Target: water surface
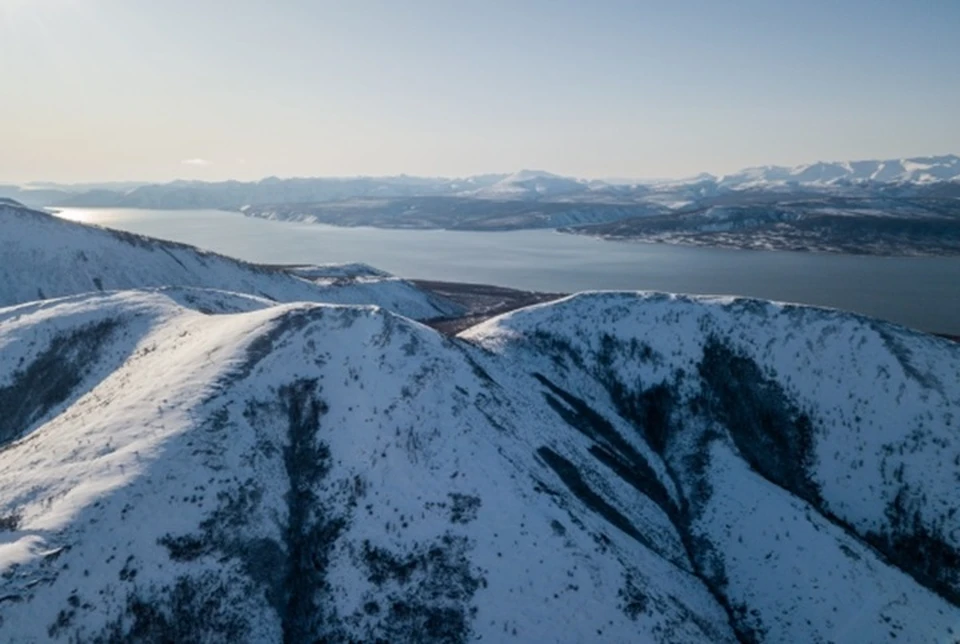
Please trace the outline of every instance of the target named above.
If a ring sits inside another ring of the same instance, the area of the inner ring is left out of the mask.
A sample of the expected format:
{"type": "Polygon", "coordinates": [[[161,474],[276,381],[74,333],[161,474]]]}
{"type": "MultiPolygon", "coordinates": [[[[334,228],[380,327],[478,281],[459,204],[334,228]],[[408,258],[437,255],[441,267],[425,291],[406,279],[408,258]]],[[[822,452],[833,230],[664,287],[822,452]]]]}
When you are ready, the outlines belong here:
{"type": "Polygon", "coordinates": [[[494,284],[532,290],[567,292],[596,289],[658,290],[702,294],[732,294],[834,307],[870,315],[930,331],[960,334],[960,258],[898,258],[702,248],[628,242],[614,242],[541,230],[498,232],[424,231],[332,227],[328,225],[274,222],[216,210],[66,209],[59,214],[68,218],[195,245],[246,260],[267,263],[320,263],[361,261],[404,277],[494,284]]]}

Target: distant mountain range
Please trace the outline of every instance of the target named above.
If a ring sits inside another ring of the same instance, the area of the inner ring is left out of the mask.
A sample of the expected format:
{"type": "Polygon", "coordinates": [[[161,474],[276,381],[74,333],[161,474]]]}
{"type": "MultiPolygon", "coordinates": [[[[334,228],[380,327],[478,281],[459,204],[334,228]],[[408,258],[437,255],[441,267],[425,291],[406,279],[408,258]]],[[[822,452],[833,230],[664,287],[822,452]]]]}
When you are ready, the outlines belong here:
{"type": "Polygon", "coordinates": [[[902,183],[907,182],[928,183],[942,181],[954,181],[960,178],[960,157],[953,155],[886,160],[869,160],[846,162],[821,162],[793,167],[767,166],[746,169],[738,173],[718,178],[718,185],[732,187],[755,186],[768,186],[772,184],[819,185],[839,184],[847,182],[902,183]]]}
{"type": "Polygon", "coordinates": [[[256,182],[219,182],[177,181],[165,184],[117,184],[0,186],[0,194],[36,207],[117,207],[163,209],[229,209],[260,218],[350,226],[423,229],[492,230],[551,228],[606,238],[734,247],[909,255],[940,255],[960,253],[960,156],[947,155],[904,159],[819,163],[794,167],[764,166],[724,176],[700,175],[684,180],[626,183],[579,179],[533,170],[459,178],[384,177],[264,179],[256,182]]]}
{"type": "Polygon", "coordinates": [[[490,174],[459,178],[434,178],[409,176],[333,178],[267,178],[254,182],[226,181],[222,182],[178,181],[161,184],[137,183],[108,183],[72,185],[49,183],[0,186],[0,197],[10,197],[30,206],[122,207],[171,209],[184,208],[214,208],[235,209],[245,205],[310,203],[362,198],[449,196],[498,200],[552,200],[627,201],[683,186],[713,187],[719,189],[767,188],[789,186],[842,186],[866,183],[926,183],[960,181],[960,157],[952,155],[903,159],[818,163],[793,167],[767,166],[746,169],[734,174],[719,176],[704,174],[689,179],[627,183],[619,180],[615,183],[566,177],[539,170],[524,170],[511,174],[490,174]]]}

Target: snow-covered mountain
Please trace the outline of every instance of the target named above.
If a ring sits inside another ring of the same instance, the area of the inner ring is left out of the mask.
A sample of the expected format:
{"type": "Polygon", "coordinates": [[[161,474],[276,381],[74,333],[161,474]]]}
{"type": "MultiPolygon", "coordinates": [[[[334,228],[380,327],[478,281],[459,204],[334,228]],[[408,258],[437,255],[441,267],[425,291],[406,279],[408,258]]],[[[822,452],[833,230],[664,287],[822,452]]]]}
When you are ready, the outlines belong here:
{"type": "Polygon", "coordinates": [[[553,198],[586,192],[591,188],[591,184],[586,181],[554,174],[548,172],[532,170],[522,170],[505,177],[493,184],[468,193],[473,196],[494,199],[519,199],[523,200],[553,198]]]}
{"type": "Polygon", "coordinates": [[[585,294],[507,314],[451,339],[380,308],[274,303],[246,296],[172,289],[87,294],[0,309],[0,632],[10,641],[278,641],[945,642],[960,635],[960,498],[956,494],[960,456],[960,346],[898,327],[838,312],[744,300],[610,293],[585,294]]]}
{"type": "Polygon", "coordinates": [[[404,281],[361,265],[338,267],[298,267],[292,272],[282,268],[253,265],[186,245],[68,221],[3,200],[0,208],[0,306],[91,291],[170,286],[204,288],[251,295],[279,302],[299,301],[378,305],[416,319],[424,319],[454,315],[461,311],[458,306],[429,294],[404,281]]]}
{"type": "Polygon", "coordinates": [[[839,162],[820,162],[792,167],[776,166],[764,166],[745,169],[737,173],[720,177],[717,183],[722,187],[739,188],[789,184],[808,185],[829,185],[848,182],[897,183],[928,183],[960,179],[960,157],[953,155],[884,160],[870,160],[839,162]]]}

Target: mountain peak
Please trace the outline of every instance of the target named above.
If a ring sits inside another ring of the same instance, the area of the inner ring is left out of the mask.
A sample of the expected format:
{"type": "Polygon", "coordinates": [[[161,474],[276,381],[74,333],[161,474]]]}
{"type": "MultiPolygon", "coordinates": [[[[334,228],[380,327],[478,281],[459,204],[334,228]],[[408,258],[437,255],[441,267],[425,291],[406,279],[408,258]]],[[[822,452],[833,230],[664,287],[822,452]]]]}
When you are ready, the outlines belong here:
{"type": "Polygon", "coordinates": [[[569,178],[542,170],[528,169],[523,169],[507,176],[503,181],[515,182],[541,178],[554,179],[564,179],[569,178]]]}

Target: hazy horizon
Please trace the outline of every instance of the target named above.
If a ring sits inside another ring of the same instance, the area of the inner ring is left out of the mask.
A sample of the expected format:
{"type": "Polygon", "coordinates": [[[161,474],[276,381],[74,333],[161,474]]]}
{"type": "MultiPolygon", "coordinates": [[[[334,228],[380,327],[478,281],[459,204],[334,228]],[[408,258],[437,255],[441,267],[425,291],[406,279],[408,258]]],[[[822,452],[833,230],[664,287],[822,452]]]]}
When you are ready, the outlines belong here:
{"type": "Polygon", "coordinates": [[[907,4],[891,0],[793,3],[684,1],[668,4],[611,0],[593,5],[533,0],[519,5],[498,0],[470,5],[421,0],[402,5],[388,2],[207,2],[127,0],[3,0],[0,4],[0,81],[10,99],[0,103],[0,181],[75,183],[257,180],[266,177],[428,176],[459,177],[532,168],[580,178],[682,178],[705,172],[719,175],[754,166],[939,155],[960,151],[960,40],[960,5],[923,0],[907,4]]]}
{"type": "MultiPolygon", "coordinates": [[[[36,187],[55,186],[80,188],[93,186],[116,187],[184,182],[199,182],[220,183],[233,181],[247,183],[254,183],[270,179],[289,180],[305,180],[316,179],[345,180],[365,178],[374,179],[393,179],[403,177],[414,179],[443,179],[454,180],[482,176],[498,175],[507,176],[521,172],[533,172],[551,174],[573,179],[597,181],[612,183],[649,182],[670,181],[690,179],[703,174],[710,174],[721,178],[725,173],[708,173],[704,171],[684,176],[636,177],[615,177],[611,176],[587,177],[572,175],[563,175],[544,168],[517,168],[508,170],[465,175],[442,174],[428,175],[418,175],[404,172],[378,175],[370,174],[338,175],[333,174],[321,175],[268,175],[246,179],[227,177],[220,179],[209,179],[181,176],[170,179],[156,181],[131,179],[71,181],[58,181],[39,179],[17,182],[5,181],[0,176],[0,185],[18,185],[22,187],[36,187]]],[[[865,159],[820,159],[798,164],[790,164],[785,167],[798,167],[819,163],[836,163],[865,161],[865,159]]],[[[940,154],[922,154],[911,158],[960,156],[951,152],[940,154]]],[[[754,166],[745,166],[736,170],[749,170],[775,164],[759,164],[754,166]]],[[[902,156],[896,159],[906,158],[902,156]]]]}

